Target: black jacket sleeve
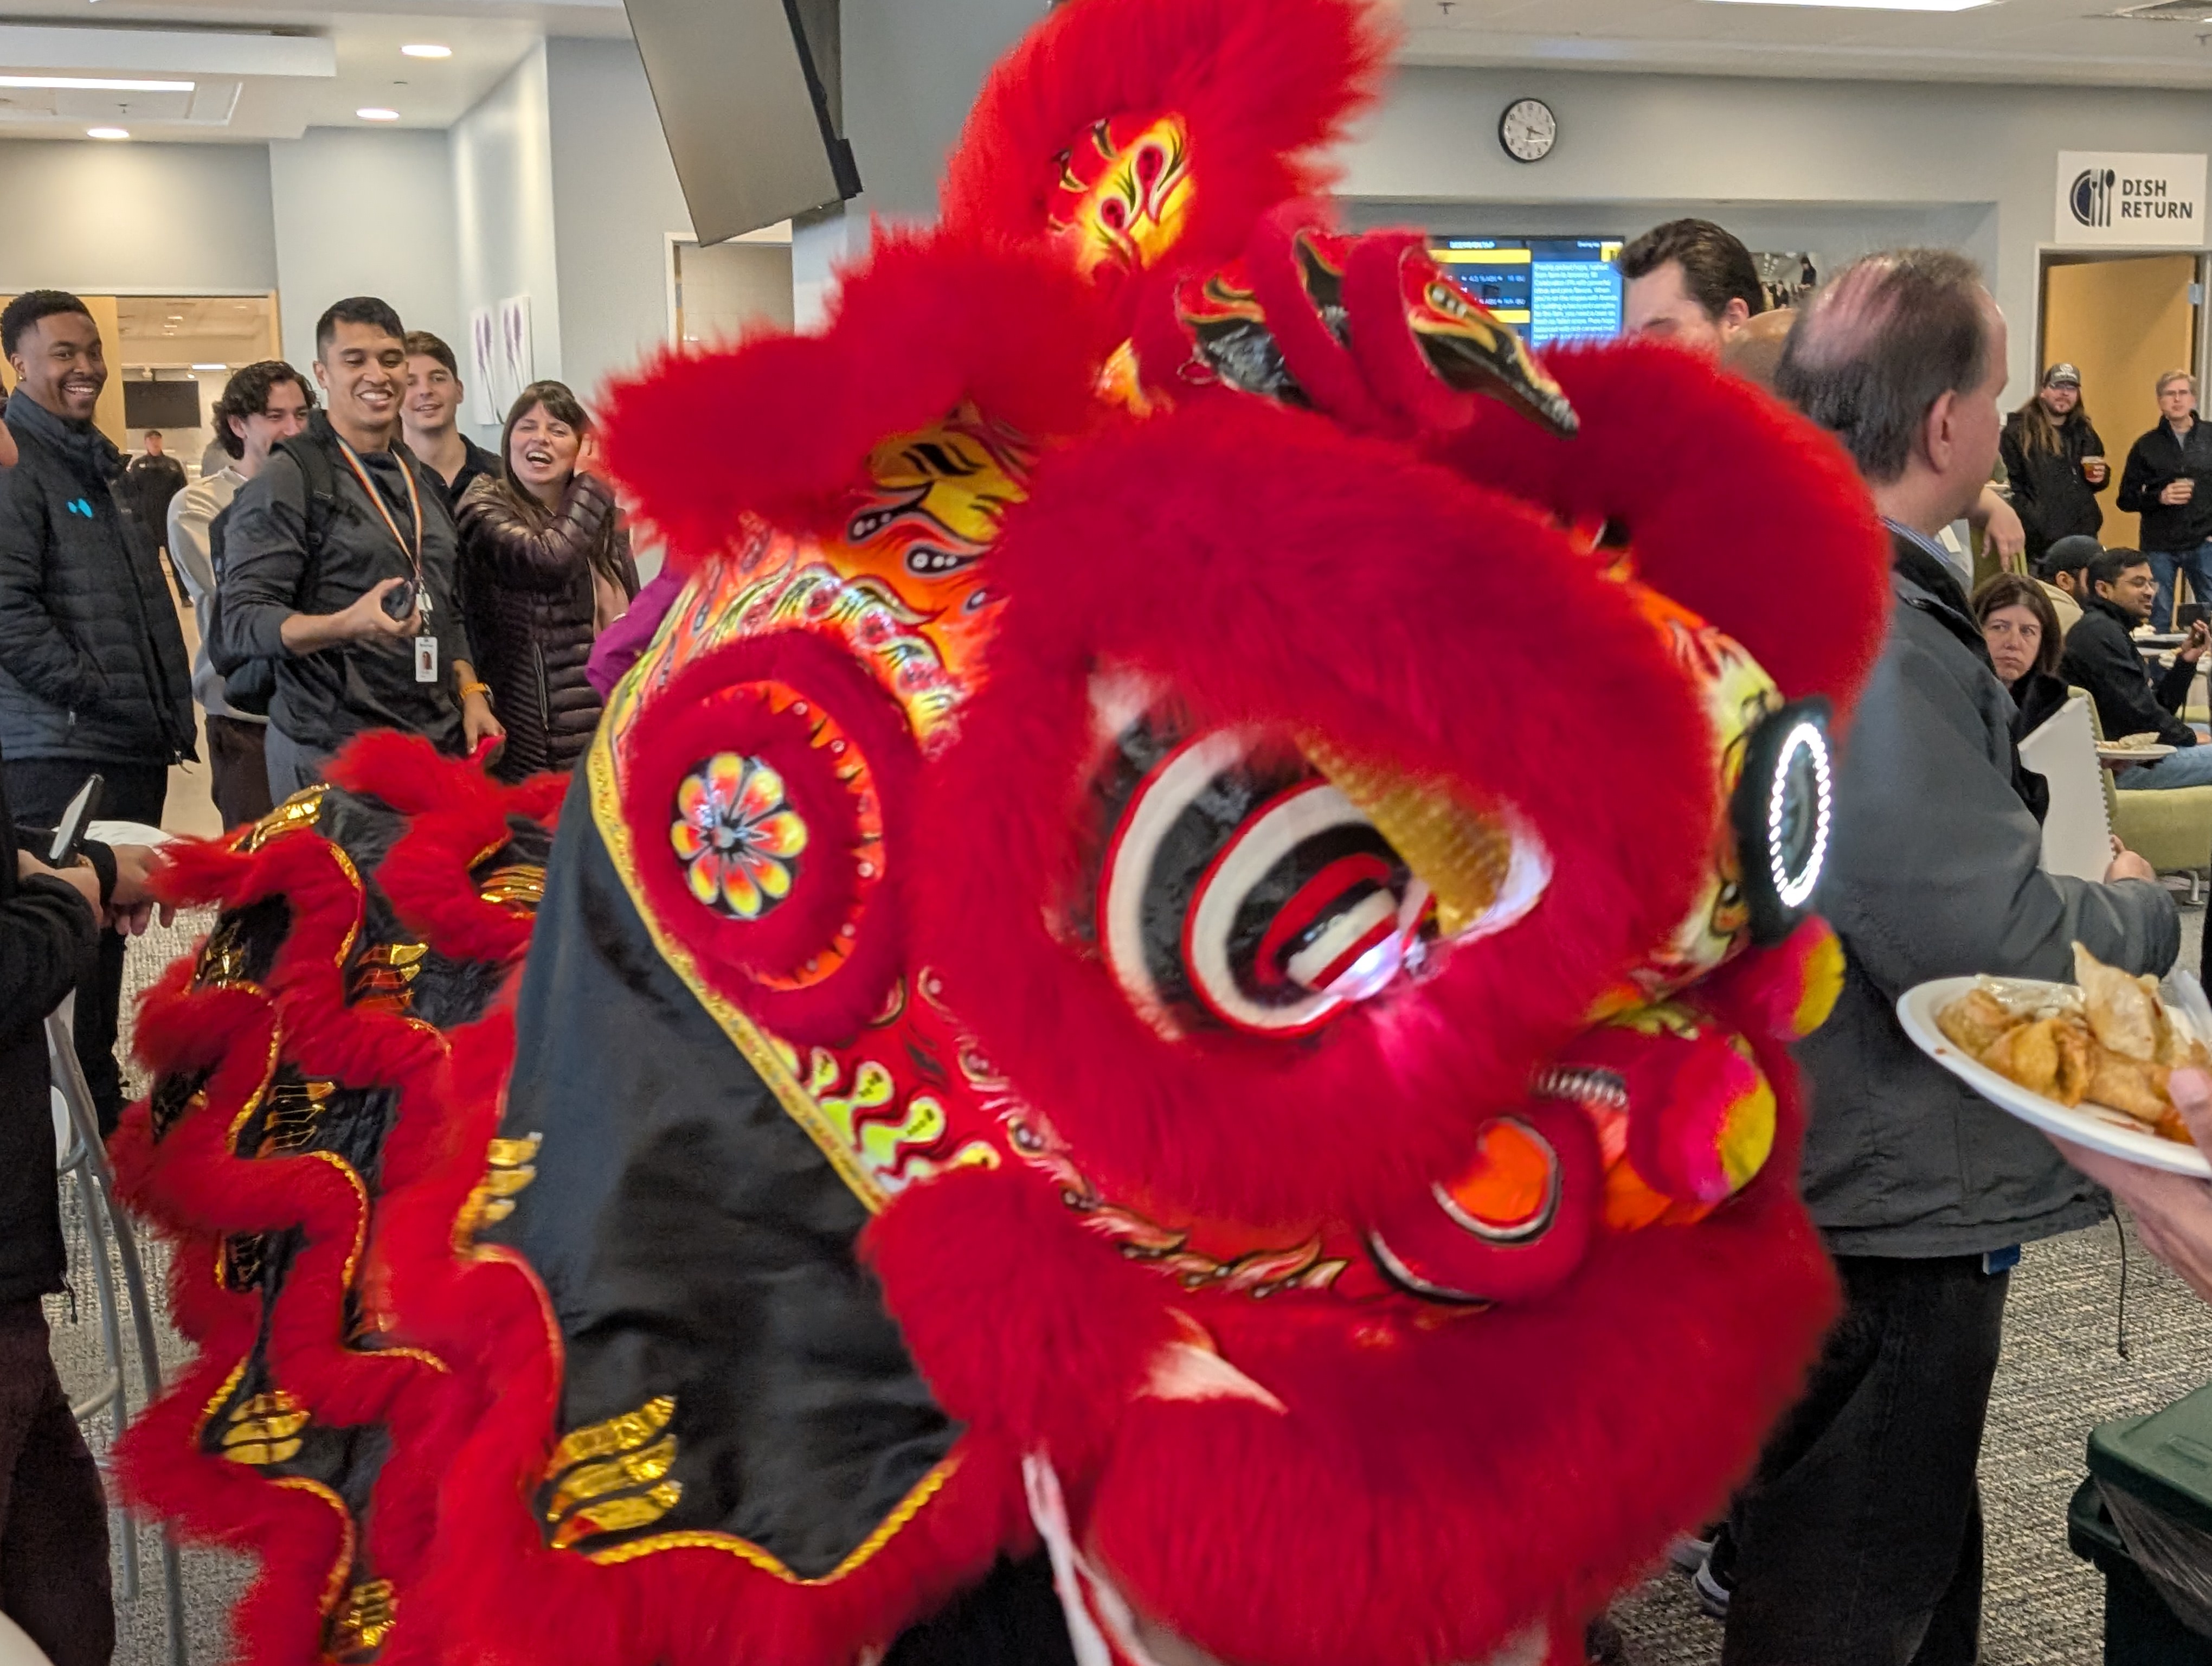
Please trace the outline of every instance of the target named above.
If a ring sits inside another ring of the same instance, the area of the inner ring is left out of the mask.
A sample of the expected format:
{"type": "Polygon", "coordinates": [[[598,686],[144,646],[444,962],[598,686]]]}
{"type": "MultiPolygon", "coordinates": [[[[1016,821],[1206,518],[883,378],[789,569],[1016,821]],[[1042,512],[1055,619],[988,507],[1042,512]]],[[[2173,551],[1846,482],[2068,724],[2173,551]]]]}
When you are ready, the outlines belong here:
{"type": "Polygon", "coordinates": [[[2140,514],[2147,508],[2156,508],[2156,496],[2164,482],[2155,477],[2152,464],[2146,453],[2144,441],[2140,440],[2131,447],[2124,468],[2116,502],[2120,512],[2140,514]]]}
{"type": "Polygon", "coordinates": [[[2179,746],[2192,746],[2198,741],[2194,731],[2155,699],[2141,657],[2118,624],[2101,614],[2087,613],[2068,635],[2062,667],[2069,680],[2086,689],[2095,701],[2106,737],[2113,741],[2130,734],[2155,732],[2162,742],[2179,746]]]}
{"type": "Polygon", "coordinates": [[[2185,705],[2202,662],[2185,662],[2177,655],[2173,664],[2162,673],[2156,685],[2155,695],[2159,705],[2166,711],[2179,716],[2185,705]]]}
{"type": "Polygon", "coordinates": [[[2000,441],[2000,455],[2009,489],[2011,505],[2021,520],[2033,547],[2039,547],[2045,538],[2033,480],[2019,440],[2020,424],[2016,419],[2008,421],[2000,441]]]}
{"type": "Polygon", "coordinates": [[[221,579],[221,641],[211,645],[211,657],[218,671],[230,671],[247,660],[287,658],[280,628],[294,611],[307,558],[306,488],[298,465],[289,456],[274,454],[234,498],[224,528],[225,568],[221,579]]]}
{"type": "Polygon", "coordinates": [[[0,906],[0,1011],[10,1030],[42,1020],[77,983],[86,961],[96,945],[98,921],[78,891],[59,880],[34,877],[23,882],[0,906]]]}

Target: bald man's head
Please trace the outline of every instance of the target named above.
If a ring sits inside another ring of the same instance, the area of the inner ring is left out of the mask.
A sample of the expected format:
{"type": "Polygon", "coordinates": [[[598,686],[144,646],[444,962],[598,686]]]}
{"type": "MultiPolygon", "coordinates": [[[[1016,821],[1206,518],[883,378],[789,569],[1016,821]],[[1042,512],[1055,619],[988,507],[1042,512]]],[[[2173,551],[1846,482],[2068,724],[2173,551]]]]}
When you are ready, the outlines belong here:
{"type": "Polygon", "coordinates": [[[1870,483],[1898,479],[1914,457],[1929,411],[1944,394],[1961,395],[1979,387],[1991,371],[1994,308],[1974,263],[1952,251],[1908,249],[1869,256],[1848,268],[1800,310],[1776,372],[1776,390],[1815,422],[1838,434],[1870,483]]]}

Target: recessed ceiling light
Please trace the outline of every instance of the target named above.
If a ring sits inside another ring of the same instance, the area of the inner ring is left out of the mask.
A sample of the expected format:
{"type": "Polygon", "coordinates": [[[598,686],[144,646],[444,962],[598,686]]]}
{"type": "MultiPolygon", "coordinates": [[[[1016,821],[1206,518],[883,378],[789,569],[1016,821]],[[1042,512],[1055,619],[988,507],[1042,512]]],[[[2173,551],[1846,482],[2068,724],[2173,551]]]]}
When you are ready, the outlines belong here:
{"type": "Polygon", "coordinates": [[[1994,3],[1996,0],[1711,0],[1717,3],[1736,3],[1942,13],[1958,12],[1994,3]]]}
{"type": "Polygon", "coordinates": [[[228,368],[226,363],[194,363],[189,368],[197,372],[225,371],[228,368]]]}
{"type": "Polygon", "coordinates": [[[438,59],[449,58],[453,54],[451,46],[433,43],[416,43],[402,46],[402,54],[415,58],[438,59]]]}
{"type": "Polygon", "coordinates": [[[0,75],[0,88],[172,93],[191,93],[197,84],[190,81],[109,78],[58,76],[0,75]]]}
{"type": "Polygon", "coordinates": [[[368,121],[383,122],[398,120],[400,116],[397,111],[383,107],[372,106],[357,109],[356,118],[368,121]]]}
{"type": "Polygon", "coordinates": [[[131,137],[129,131],[121,127],[102,126],[87,129],[87,136],[92,139],[117,141],[128,140],[131,137]]]}

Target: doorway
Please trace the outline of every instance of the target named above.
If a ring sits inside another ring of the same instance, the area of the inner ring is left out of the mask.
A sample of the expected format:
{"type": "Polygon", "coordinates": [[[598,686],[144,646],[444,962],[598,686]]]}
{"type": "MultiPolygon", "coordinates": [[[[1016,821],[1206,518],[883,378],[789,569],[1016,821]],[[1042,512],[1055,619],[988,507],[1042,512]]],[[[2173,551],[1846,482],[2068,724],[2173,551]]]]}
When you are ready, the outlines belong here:
{"type": "MultiPolygon", "coordinates": [[[[87,294],[80,296],[100,330],[110,375],[93,419],[100,430],[127,453],[141,450],[149,428],[162,431],[167,449],[192,474],[208,453],[214,437],[210,413],[232,371],[254,361],[279,356],[275,295],[172,296],[114,296],[87,294]]],[[[0,362],[0,397],[12,389],[12,374],[0,362]]]]}
{"type": "Polygon", "coordinates": [[[733,343],[748,327],[766,325],[789,329],[793,322],[793,254],[787,234],[781,242],[757,234],[704,247],[688,239],[670,240],[669,307],[672,343],[678,347],[733,343]]]}
{"type": "Polygon", "coordinates": [[[2071,362],[2082,374],[2082,401],[2106,447],[2114,486],[2100,499],[2106,509],[2101,540],[2109,546],[2138,547],[2139,520],[2116,508],[2117,484],[2130,446],[2160,421],[2154,384],[2161,373],[2179,368],[2195,373],[2200,360],[2201,257],[2192,253],[2121,256],[2045,253],[2037,374],[2055,362],[2071,362]]]}

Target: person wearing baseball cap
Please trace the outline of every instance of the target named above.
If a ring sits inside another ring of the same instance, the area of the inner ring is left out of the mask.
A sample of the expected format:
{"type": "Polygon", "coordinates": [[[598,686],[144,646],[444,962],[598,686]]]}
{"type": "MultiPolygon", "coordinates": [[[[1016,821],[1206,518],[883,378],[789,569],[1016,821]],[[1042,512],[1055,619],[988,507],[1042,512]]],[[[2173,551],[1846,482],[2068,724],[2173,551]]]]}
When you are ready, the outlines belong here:
{"type": "Polygon", "coordinates": [[[2075,535],[2094,538],[2101,531],[2104,512],[2097,497],[2111,485],[2112,475],[2102,443],[2081,401],[2081,376],[2075,365],[2062,362],[2048,367],[2036,394],[2008,418],[2001,441],[2001,455],[2010,485],[2013,506],[2023,525],[2032,571],[2039,565],[2052,543],[2075,535]]]}

